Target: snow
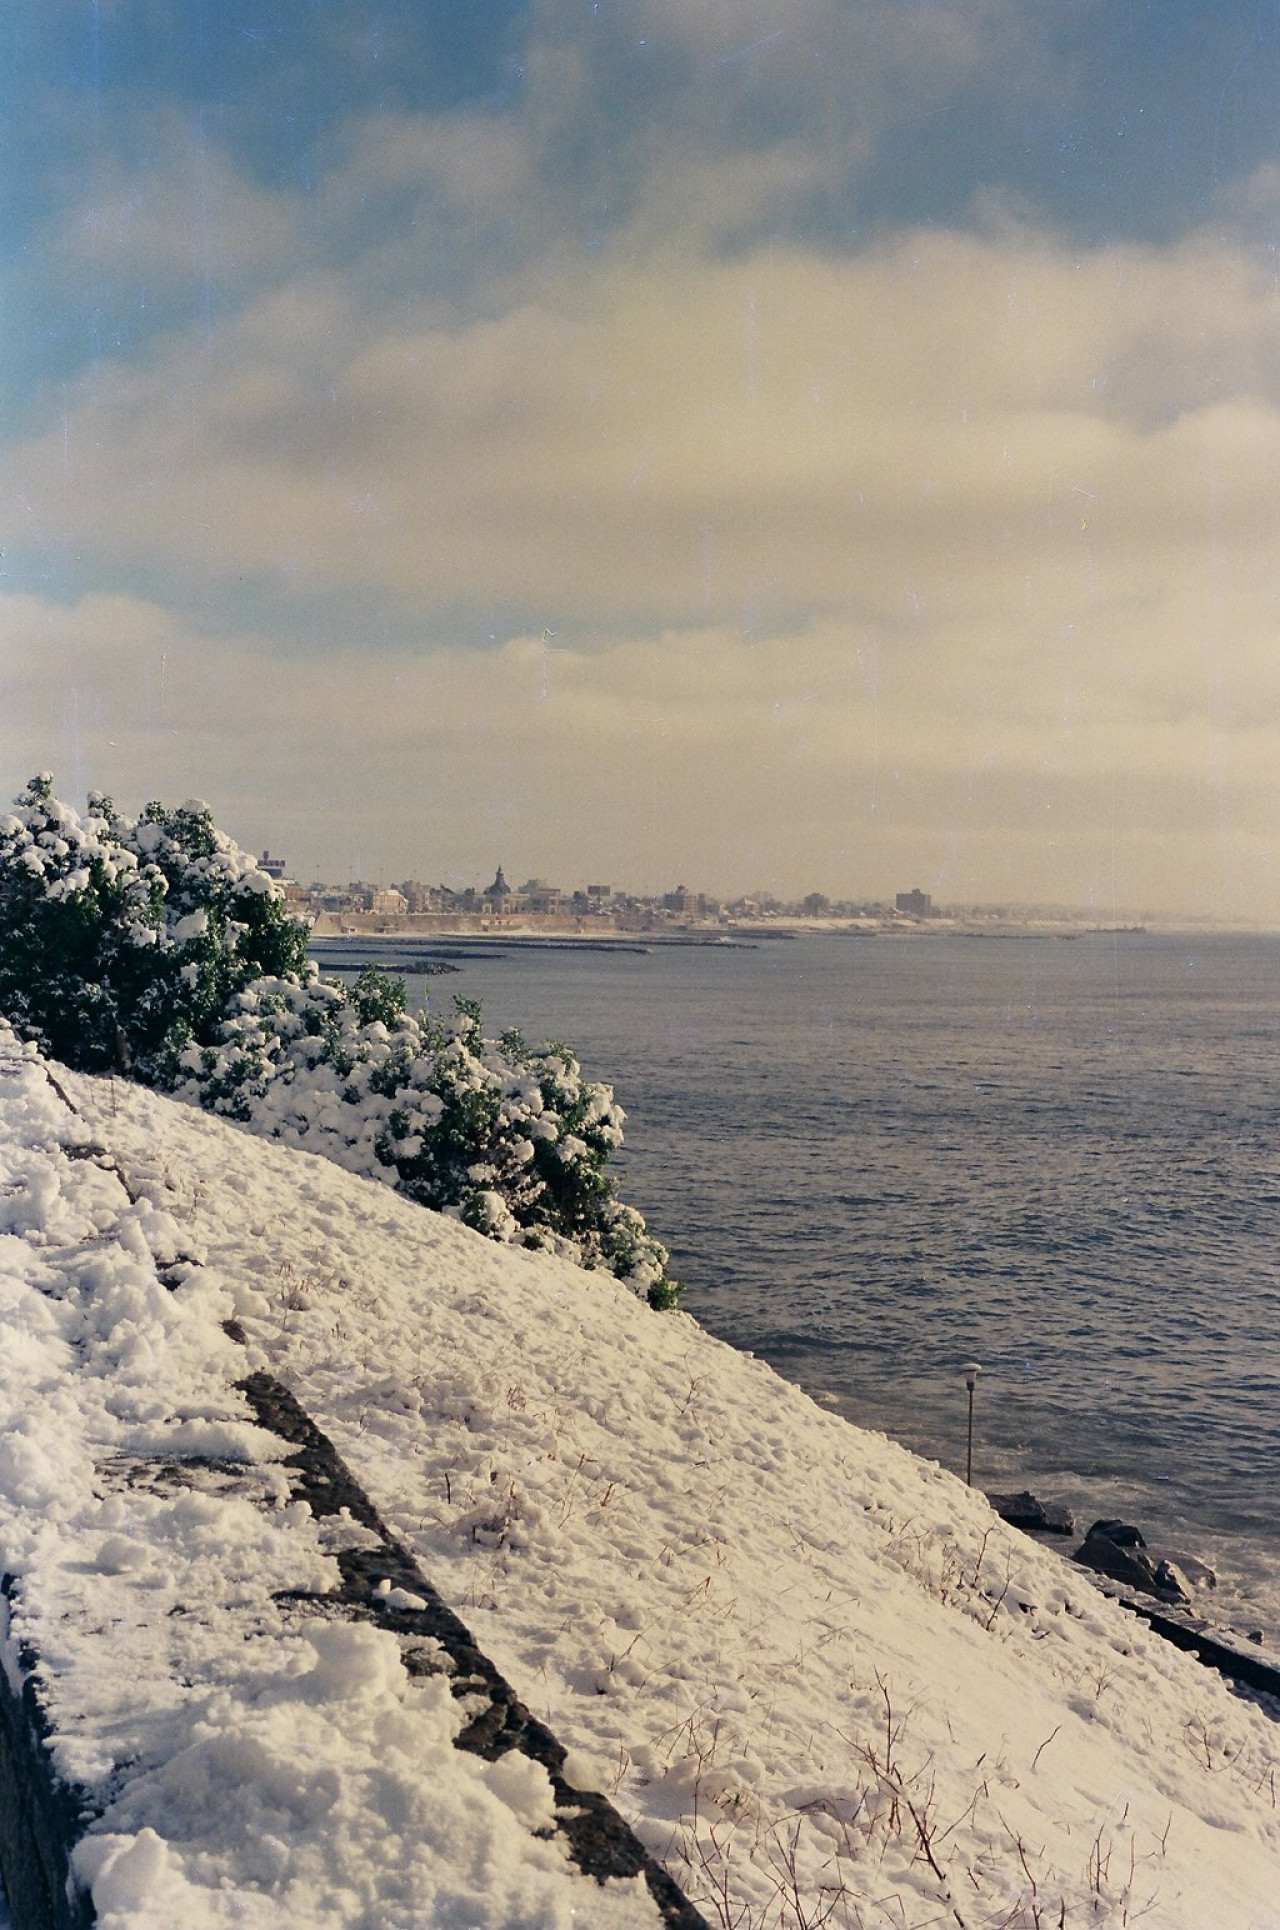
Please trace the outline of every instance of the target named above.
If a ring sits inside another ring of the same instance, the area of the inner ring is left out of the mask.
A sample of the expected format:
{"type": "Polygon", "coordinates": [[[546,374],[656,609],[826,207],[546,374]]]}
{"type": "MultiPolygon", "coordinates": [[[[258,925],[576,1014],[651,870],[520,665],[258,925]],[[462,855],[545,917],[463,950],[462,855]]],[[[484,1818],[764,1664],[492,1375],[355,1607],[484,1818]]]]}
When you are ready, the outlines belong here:
{"type": "Polygon", "coordinates": [[[1280,1838],[1273,1717],[1099,1595],[1079,1571],[1008,1529],[952,1475],[848,1424],[678,1313],[654,1314],[619,1282],[546,1253],[499,1246],[363,1177],[124,1083],[52,1071],[74,1114],[32,1051],[0,1035],[0,1561],[17,1580],[1,1654],[12,1680],[29,1641],[47,1677],[54,1763],[100,1811],[75,1861],[105,1930],[294,1923],[311,1930],[526,1930],[658,1923],[641,1880],[599,1886],[566,1863],[546,1770],[517,1754],[489,1764],[452,1747],[465,1714],[441,1676],[410,1674],[389,1631],[300,1609],[282,1591],[336,1587],[335,1551],[367,1533],[291,1501],[283,1443],[256,1427],[235,1382],[257,1368],[279,1376],[326,1432],[400,1540],[523,1698],[569,1748],[569,1780],[605,1791],[713,1924],[750,1930],[1095,1927],[1147,1921],[1165,1930],[1275,1930],[1280,1838]],[[234,1313],[248,1346],[222,1330],[234,1313]]]}

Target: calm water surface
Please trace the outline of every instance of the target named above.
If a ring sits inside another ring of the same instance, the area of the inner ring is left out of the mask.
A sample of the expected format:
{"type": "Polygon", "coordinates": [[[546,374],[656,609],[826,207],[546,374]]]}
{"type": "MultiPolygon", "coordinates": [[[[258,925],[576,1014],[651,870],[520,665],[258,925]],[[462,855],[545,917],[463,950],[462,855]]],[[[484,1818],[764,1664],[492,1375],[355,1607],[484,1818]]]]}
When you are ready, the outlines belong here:
{"type": "Polygon", "coordinates": [[[1094,1516],[1122,1511],[1170,1543],[1216,1558],[1245,1595],[1236,1615],[1280,1629],[1280,1081],[1280,940],[1122,936],[876,939],[829,936],[763,943],[754,949],[660,947],[645,955],[519,952],[464,962],[456,977],[410,980],[410,999],[481,996],[489,1030],[517,1022],[531,1039],[563,1038],[591,1074],[611,1081],[628,1113],[623,1190],[670,1247],[688,1308],[710,1330],[756,1353],[854,1419],[962,1471],[966,1417],[961,1363],[980,1360],[975,1481],[1029,1484],[1094,1516]]]}

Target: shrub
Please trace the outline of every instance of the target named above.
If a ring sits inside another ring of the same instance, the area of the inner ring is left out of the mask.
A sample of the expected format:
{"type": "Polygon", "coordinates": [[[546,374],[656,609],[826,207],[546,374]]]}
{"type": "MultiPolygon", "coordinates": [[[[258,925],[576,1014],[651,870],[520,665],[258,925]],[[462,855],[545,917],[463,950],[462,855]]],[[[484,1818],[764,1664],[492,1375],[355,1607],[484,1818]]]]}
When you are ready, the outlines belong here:
{"type": "Polygon", "coordinates": [[[658,1306],[672,1306],[679,1288],[667,1277],[667,1252],[648,1232],[641,1216],[618,1200],[607,1164],[622,1139],[623,1114],[608,1086],[584,1080],[578,1062],[563,1045],[530,1050],[517,1032],[489,1039],[477,1003],[455,998],[450,1015],[404,1014],[402,982],[369,970],[348,990],[315,977],[258,981],[233,998],[215,1045],[185,1044],[164,1071],[164,1083],[176,1093],[296,1146],[320,1151],[352,1171],[389,1180],[410,1197],[498,1239],[548,1248],[618,1276],[658,1306]]]}
{"type": "Polygon", "coordinates": [[[119,816],[107,798],[93,797],[84,819],[54,797],[46,774],[34,780],[0,824],[0,1006],[22,1035],[69,1064],[91,1071],[114,1067],[283,1141],[324,1154],[496,1239],[546,1247],[615,1274],[656,1306],[673,1306],[680,1288],[666,1274],[668,1256],[636,1212],[618,1200],[607,1164],[622,1139],[623,1114],[607,1085],[585,1081],[573,1053],[558,1043],[531,1050],[516,1030],[488,1039],[478,1003],[456,998],[451,1015],[406,1014],[404,982],[376,969],[363,971],[349,988],[320,979],[306,955],[308,926],[289,915],[278,886],[213,825],[207,806],[149,804],[135,823],[119,816]]]}
{"type": "Polygon", "coordinates": [[[174,1035],[212,1040],[229,998],[259,976],[306,971],[306,927],[287,915],[281,895],[254,862],[214,826],[207,806],[195,801],[171,810],[152,802],[136,822],[120,817],[108,797],[92,795],[84,818],[54,797],[48,773],[34,778],[9,815],[0,817],[0,1006],[24,1035],[64,1062],[91,1071],[115,1066],[146,1078],[174,1035]]]}

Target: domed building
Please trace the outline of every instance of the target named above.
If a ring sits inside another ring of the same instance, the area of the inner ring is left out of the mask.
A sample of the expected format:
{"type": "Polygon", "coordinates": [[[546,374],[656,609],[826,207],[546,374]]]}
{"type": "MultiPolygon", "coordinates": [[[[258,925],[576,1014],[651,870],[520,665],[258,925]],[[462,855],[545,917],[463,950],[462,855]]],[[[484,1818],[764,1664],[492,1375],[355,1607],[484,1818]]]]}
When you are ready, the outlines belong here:
{"type": "Polygon", "coordinates": [[[493,883],[482,893],[486,910],[500,914],[506,913],[511,907],[512,890],[505,879],[502,866],[499,865],[493,883]]]}

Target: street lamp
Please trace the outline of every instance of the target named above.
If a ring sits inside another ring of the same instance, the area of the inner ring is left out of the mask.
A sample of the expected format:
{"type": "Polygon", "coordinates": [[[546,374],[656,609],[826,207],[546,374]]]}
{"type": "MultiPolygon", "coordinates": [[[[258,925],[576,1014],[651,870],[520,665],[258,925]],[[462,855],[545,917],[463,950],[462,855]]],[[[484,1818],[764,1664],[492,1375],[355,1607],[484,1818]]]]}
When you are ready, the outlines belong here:
{"type": "Polygon", "coordinates": [[[975,1362],[968,1362],[963,1369],[968,1396],[967,1470],[966,1479],[968,1485],[972,1487],[974,1397],[977,1380],[982,1368],[975,1362]]]}

